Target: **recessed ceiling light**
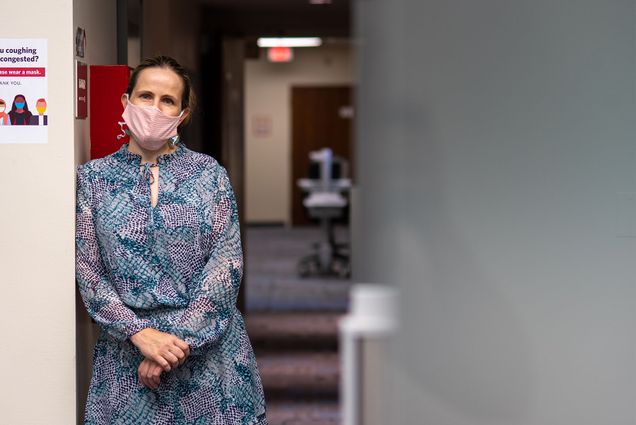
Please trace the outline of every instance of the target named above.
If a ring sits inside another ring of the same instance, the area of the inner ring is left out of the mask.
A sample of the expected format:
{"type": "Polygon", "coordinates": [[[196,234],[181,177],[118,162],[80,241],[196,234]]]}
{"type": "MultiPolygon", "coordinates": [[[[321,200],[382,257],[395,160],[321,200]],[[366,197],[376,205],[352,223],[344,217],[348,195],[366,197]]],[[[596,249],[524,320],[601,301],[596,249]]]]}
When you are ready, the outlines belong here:
{"type": "Polygon", "coordinates": [[[313,5],[318,5],[331,4],[332,2],[332,0],[309,0],[309,3],[313,5]]]}
{"type": "Polygon", "coordinates": [[[318,37],[286,37],[278,38],[262,37],[257,39],[257,45],[260,47],[319,47],[322,43],[322,39],[318,37]]]}

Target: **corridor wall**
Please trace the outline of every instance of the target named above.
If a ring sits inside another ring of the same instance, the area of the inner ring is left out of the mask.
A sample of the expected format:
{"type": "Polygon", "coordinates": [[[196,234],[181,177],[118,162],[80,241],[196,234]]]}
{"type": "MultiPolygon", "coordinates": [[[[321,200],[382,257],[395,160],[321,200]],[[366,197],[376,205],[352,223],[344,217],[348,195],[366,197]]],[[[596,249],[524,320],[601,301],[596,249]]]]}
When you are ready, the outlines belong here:
{"type": "MultiPolygon", "coordinates": [[[[73,16],[73,28],[81,27],[86,30],[87,40],[84,58],[76,58],[90,65],[112,65],[117,63],[117,1],[89,0],[74,1],[73,16]]],[[[87,313],[78,291],[76,291],[76,338],[77,368],[76,372],[77,398],[77,424],[83,424],[85,404],[92,373],[92,361],[94,344],[99,334],[98,326],[91,320],[87,313]]],[[[87,119],[75,119],[75,164],[82,164],[90,159],[90,132],[91,118],[90,113],[87,119]]]]}
{"type": "Polygon", "coordinates": [[[0,423],[14,425],[31,424],[69,425],[75,423],[75,292],[74,269],[74,155],[73,132],[74,124],[73,85],[73,0],[33,0],[19,13],[4,13],[0,16],[1,38],[32,39],[46,39],[48,44],[48,58],[46,70],[48,81],[47,107],[48,123],[48,142],[40,144],[1,143],[0,148],[0,304],[0,423]]]}
{"type": "Polygon", "coordinates": [[[356,0],[355,9],[359,76],[356,157],[358,183],[353,241],[354,281],[394,283],[401,291],[400,329],[386,367],[393,378],[383,389],[392,406],[384,423],[452,425],[633,425],[636,393],[636,288],[634,284],[636,241],[636,121],[636,50],[634,2],[617,0],[564,2],[548,0],[463,0],[397,1],[356,0]]]}

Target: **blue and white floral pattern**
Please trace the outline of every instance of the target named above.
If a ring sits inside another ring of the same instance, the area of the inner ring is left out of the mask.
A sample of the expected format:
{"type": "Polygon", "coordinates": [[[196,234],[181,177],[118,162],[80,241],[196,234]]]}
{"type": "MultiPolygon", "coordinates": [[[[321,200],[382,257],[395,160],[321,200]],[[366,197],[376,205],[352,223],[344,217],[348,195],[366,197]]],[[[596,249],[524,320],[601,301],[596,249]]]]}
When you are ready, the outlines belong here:
{"type": "Polygon", "coordinates": [[[85,425],[197,424],[204,425],[266,424],[264,395],[254,356],[241,315],[235,305],[242,274],[243,262],[236,202],[225,169],[209,156],[192,151],[180,144],[176,151],[159,157],[159,193],[156,207],[151,205],[150,186],[152,175],[149,164],[141,165],[141,157],[130,152],[126,144],[113,154],[78,167],[77,180],[76,239],[76,273],[81,295],[89,313],[103,329],[95,348],[93,374],[87,402],[85,425]],[[128,338],[146,326],[176,335],[191,346],[191,354],[184,364],[161,376],[161,384],[157,390],[148,389],[138,382],[137,369],[144,357],[128,338]]]}

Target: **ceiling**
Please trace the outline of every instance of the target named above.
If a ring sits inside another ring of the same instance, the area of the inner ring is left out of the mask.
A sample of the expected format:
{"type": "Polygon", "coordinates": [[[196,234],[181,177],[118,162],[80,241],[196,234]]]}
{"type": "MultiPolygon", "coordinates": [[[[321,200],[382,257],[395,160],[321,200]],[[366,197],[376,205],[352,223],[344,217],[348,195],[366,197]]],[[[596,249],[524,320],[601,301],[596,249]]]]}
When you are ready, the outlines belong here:
{"type": "Polygon", "coordinates": [[[309,3],[309,0],[200,0],[201,4],[216,8],[228,10],[240,10],[244,11],[255,10],[295,11],[315,10],[348,11],[350,4],[350,0],[331,0],[331,4],[325,4],[313,5],[309,3]]]}
{"type": "Polygon", "coordinates": [[[221,31],[225,33],[235,33],[246,36],[317,36],[348,37],[350,33],[350,0],[332,0],[331,4],[312,5],[308,0],[199,0],[206,10],[206,21],[210,31],[221,31]]]}

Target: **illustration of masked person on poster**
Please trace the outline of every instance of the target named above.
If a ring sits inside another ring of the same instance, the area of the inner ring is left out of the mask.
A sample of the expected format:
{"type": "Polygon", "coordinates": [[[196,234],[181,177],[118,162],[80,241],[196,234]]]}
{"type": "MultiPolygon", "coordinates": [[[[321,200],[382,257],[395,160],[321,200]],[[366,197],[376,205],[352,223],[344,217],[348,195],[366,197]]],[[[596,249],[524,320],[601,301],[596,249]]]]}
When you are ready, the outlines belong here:
{"type": "Polygon", "coordinates": [[[47,107],[47,101],[43,98],[39,98],[36,103],[36,109],[38,114],[31,117],[30,122],[31,125],[48,125],[48,116],[44,115],[46,111],[47,107]]]}
{"type": "Polygon", "coordinates": [[[13,103],[12,108],[9,114],[11,121],[11,125],[29,125],[32,114],[29,110],[26,100],[24,95],[19,94],[15,96],[13,103]]]}
{"type": "Polygon", "coordinates": [[[9,115],[6,111],[6,102],[2,99],[0,99],[0,125],[10,125],[10,120],[9,115]]]}

